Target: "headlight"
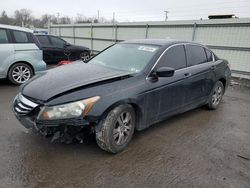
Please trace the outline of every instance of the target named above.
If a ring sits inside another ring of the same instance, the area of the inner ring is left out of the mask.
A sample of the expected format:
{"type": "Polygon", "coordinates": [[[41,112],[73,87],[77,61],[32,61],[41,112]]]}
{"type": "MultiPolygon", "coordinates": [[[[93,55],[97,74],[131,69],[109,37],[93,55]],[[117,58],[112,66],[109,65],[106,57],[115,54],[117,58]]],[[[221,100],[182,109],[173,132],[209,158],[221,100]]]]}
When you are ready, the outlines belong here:
{"type": "Polygon", "coordinates": [[[72,118],[77,117],[84,116],[91,110],[93,106],[100,98],[99,96],[95,96],[97,97],[93,97],[80,101],[74,102],[56,106],[45,106],[41,111],[39,115],[38,119],[44,120],[63,119],[72,118]]]}

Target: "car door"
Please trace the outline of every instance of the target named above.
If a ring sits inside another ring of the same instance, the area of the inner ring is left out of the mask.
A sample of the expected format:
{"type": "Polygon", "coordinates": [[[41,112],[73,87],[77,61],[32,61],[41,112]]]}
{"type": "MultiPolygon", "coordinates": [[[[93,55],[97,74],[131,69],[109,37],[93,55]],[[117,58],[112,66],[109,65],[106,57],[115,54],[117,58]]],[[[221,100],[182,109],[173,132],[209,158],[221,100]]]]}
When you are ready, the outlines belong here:
{"type": "Polygon", "coordinates": [[[55,61],[53,61],[57,63],[63,60],[69,60],[69,57],[70,53],[66,51],[66,42],[58,37],[53,36],[49,36],[49,38],[53,46],[53,53],[55,61]]]}
{"type": "Polygon", "coordinates": [[[6,77],[6,74],[8,66],[9,63],[14,61],[14,47],[12,41],[11,43],[11,38],[8,30],[1,28],[0,29],[0,78],[2,78],[6,77]]]}
{"type": "Polygon", "coordinates": [[[30,59],[34,53],[32,53],[36,51],[40,51],[40,50],[36,44],[32,33],[22,31],[14,30],[10,30],[11,36],[12,34],[12,39],[14,44],[13,44],[15,52],[15,60],[16,62],[19,58],[23,60],[23,54],[25,54],[26,58],[27,58],[26,61],[30,61],[28,59],[30,59]]]}
{"type": "Polygon", "coordinates": [[[40,44],[40,47],[43,51],[43,60],[47,63],[49,64],[55,62],[56,60],[54,56],[54,51],[53,47],[54,48],[51,43],[47,35],[36,35],[37,38],[40,44]]]}
{"type": "Polygon", "coordinates": [[[211,61],[212,59],[208,59],[207,56],[206,52],[204,47],[202,46],[192,44],[188,44],[186,45],[185,45],[187,53],[188,61],[188,67],[187,78],[186,82],[187,92],[185,98],[185,104],[188,106],[196,106],[201,104],[205,102],[213,86],[213,79],[215,76],[213,69],[213,65],[211,61]]]}
{"type": "Polygon", "coordinates": [[[175,74],[171,77],[160,77],[156,80],[148,78],[148,84],[151,89],[148,93],[147,97],[148,105],[148,112],[147,116],[149,122],[153,123],[176,113],[181,110],[184,101],[185,95],[185,75],[184,77],[186,66],[186,57],[184,45],[175,45],[167,49],[154,68],[153,71],[155,71],[161,67],[170,67],[175,69],[175,74]]]}

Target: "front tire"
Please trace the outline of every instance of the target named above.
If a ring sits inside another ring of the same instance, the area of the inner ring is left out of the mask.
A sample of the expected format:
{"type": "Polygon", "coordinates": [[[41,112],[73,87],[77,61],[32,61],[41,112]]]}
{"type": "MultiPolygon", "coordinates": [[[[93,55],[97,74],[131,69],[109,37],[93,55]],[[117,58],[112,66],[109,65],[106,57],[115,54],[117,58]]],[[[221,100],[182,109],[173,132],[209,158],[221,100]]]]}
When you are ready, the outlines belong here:
{"type": "Polygon", "coordinates": [[[215,84],[215,85],[209,98],[209,100],[208,105],[207,105],[210,110],[214,110],[218,108],[219,104],[220,104],[224,93],[224,88],[225,90],[223,83],[221,81],[217,81],[215,84]]]}
{"type": "Polygon", "coordinates": [[[121,105],[117,107],[110,111],[106,117],[100,123],[101,128],[100,131],[96,132],[96,140],[99,147],[104,150],[113,153],[118,153],[125,149],[128,144],[130,141],[133,135],[135,127],[135,112],[132,106],[127,104],[123,105],[121,105]]]}
{"type": "Polygon", "coordinates": [[[15,63],[10,69],[8,73],[8,78],[12,83],[16,85],[20,85],[28,81],[34,74],[32,68],[28,65],[24,63],[15,63]]]}

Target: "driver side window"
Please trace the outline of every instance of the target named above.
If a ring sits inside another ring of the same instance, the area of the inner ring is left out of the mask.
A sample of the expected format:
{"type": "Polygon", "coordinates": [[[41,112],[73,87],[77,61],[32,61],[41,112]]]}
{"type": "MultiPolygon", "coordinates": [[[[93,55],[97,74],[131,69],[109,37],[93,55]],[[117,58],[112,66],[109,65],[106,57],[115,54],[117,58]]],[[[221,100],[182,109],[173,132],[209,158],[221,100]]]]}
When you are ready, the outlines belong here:
{"type": "Polygon", "coordinates": [[[156,68],[165,67],[170,67],[175,69],[176,70],[187,67],[186,66],[186,57],[185,52],[184,45],[177,45],[172,47],[166,51],[159,61],[156,68]]]}

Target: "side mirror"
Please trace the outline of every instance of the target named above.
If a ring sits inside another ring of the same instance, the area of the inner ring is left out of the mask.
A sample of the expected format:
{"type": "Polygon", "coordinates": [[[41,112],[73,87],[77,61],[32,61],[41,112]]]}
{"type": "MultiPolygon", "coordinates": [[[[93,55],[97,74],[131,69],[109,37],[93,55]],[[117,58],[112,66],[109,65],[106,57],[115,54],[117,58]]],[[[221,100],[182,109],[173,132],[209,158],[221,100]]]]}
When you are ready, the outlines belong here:
{"type": "Polygon", "coordinates": [[[65,47],[68,47],[72,45],[69,43],[65,43],[65,47]]]}
{"type": "Polygon", "coordinates": [[[158,77],[172,77],[174,74],[175,73],[175,69],[168,67],[161,67],[157,69],[156,72],[155,72],[158,77]]]}

